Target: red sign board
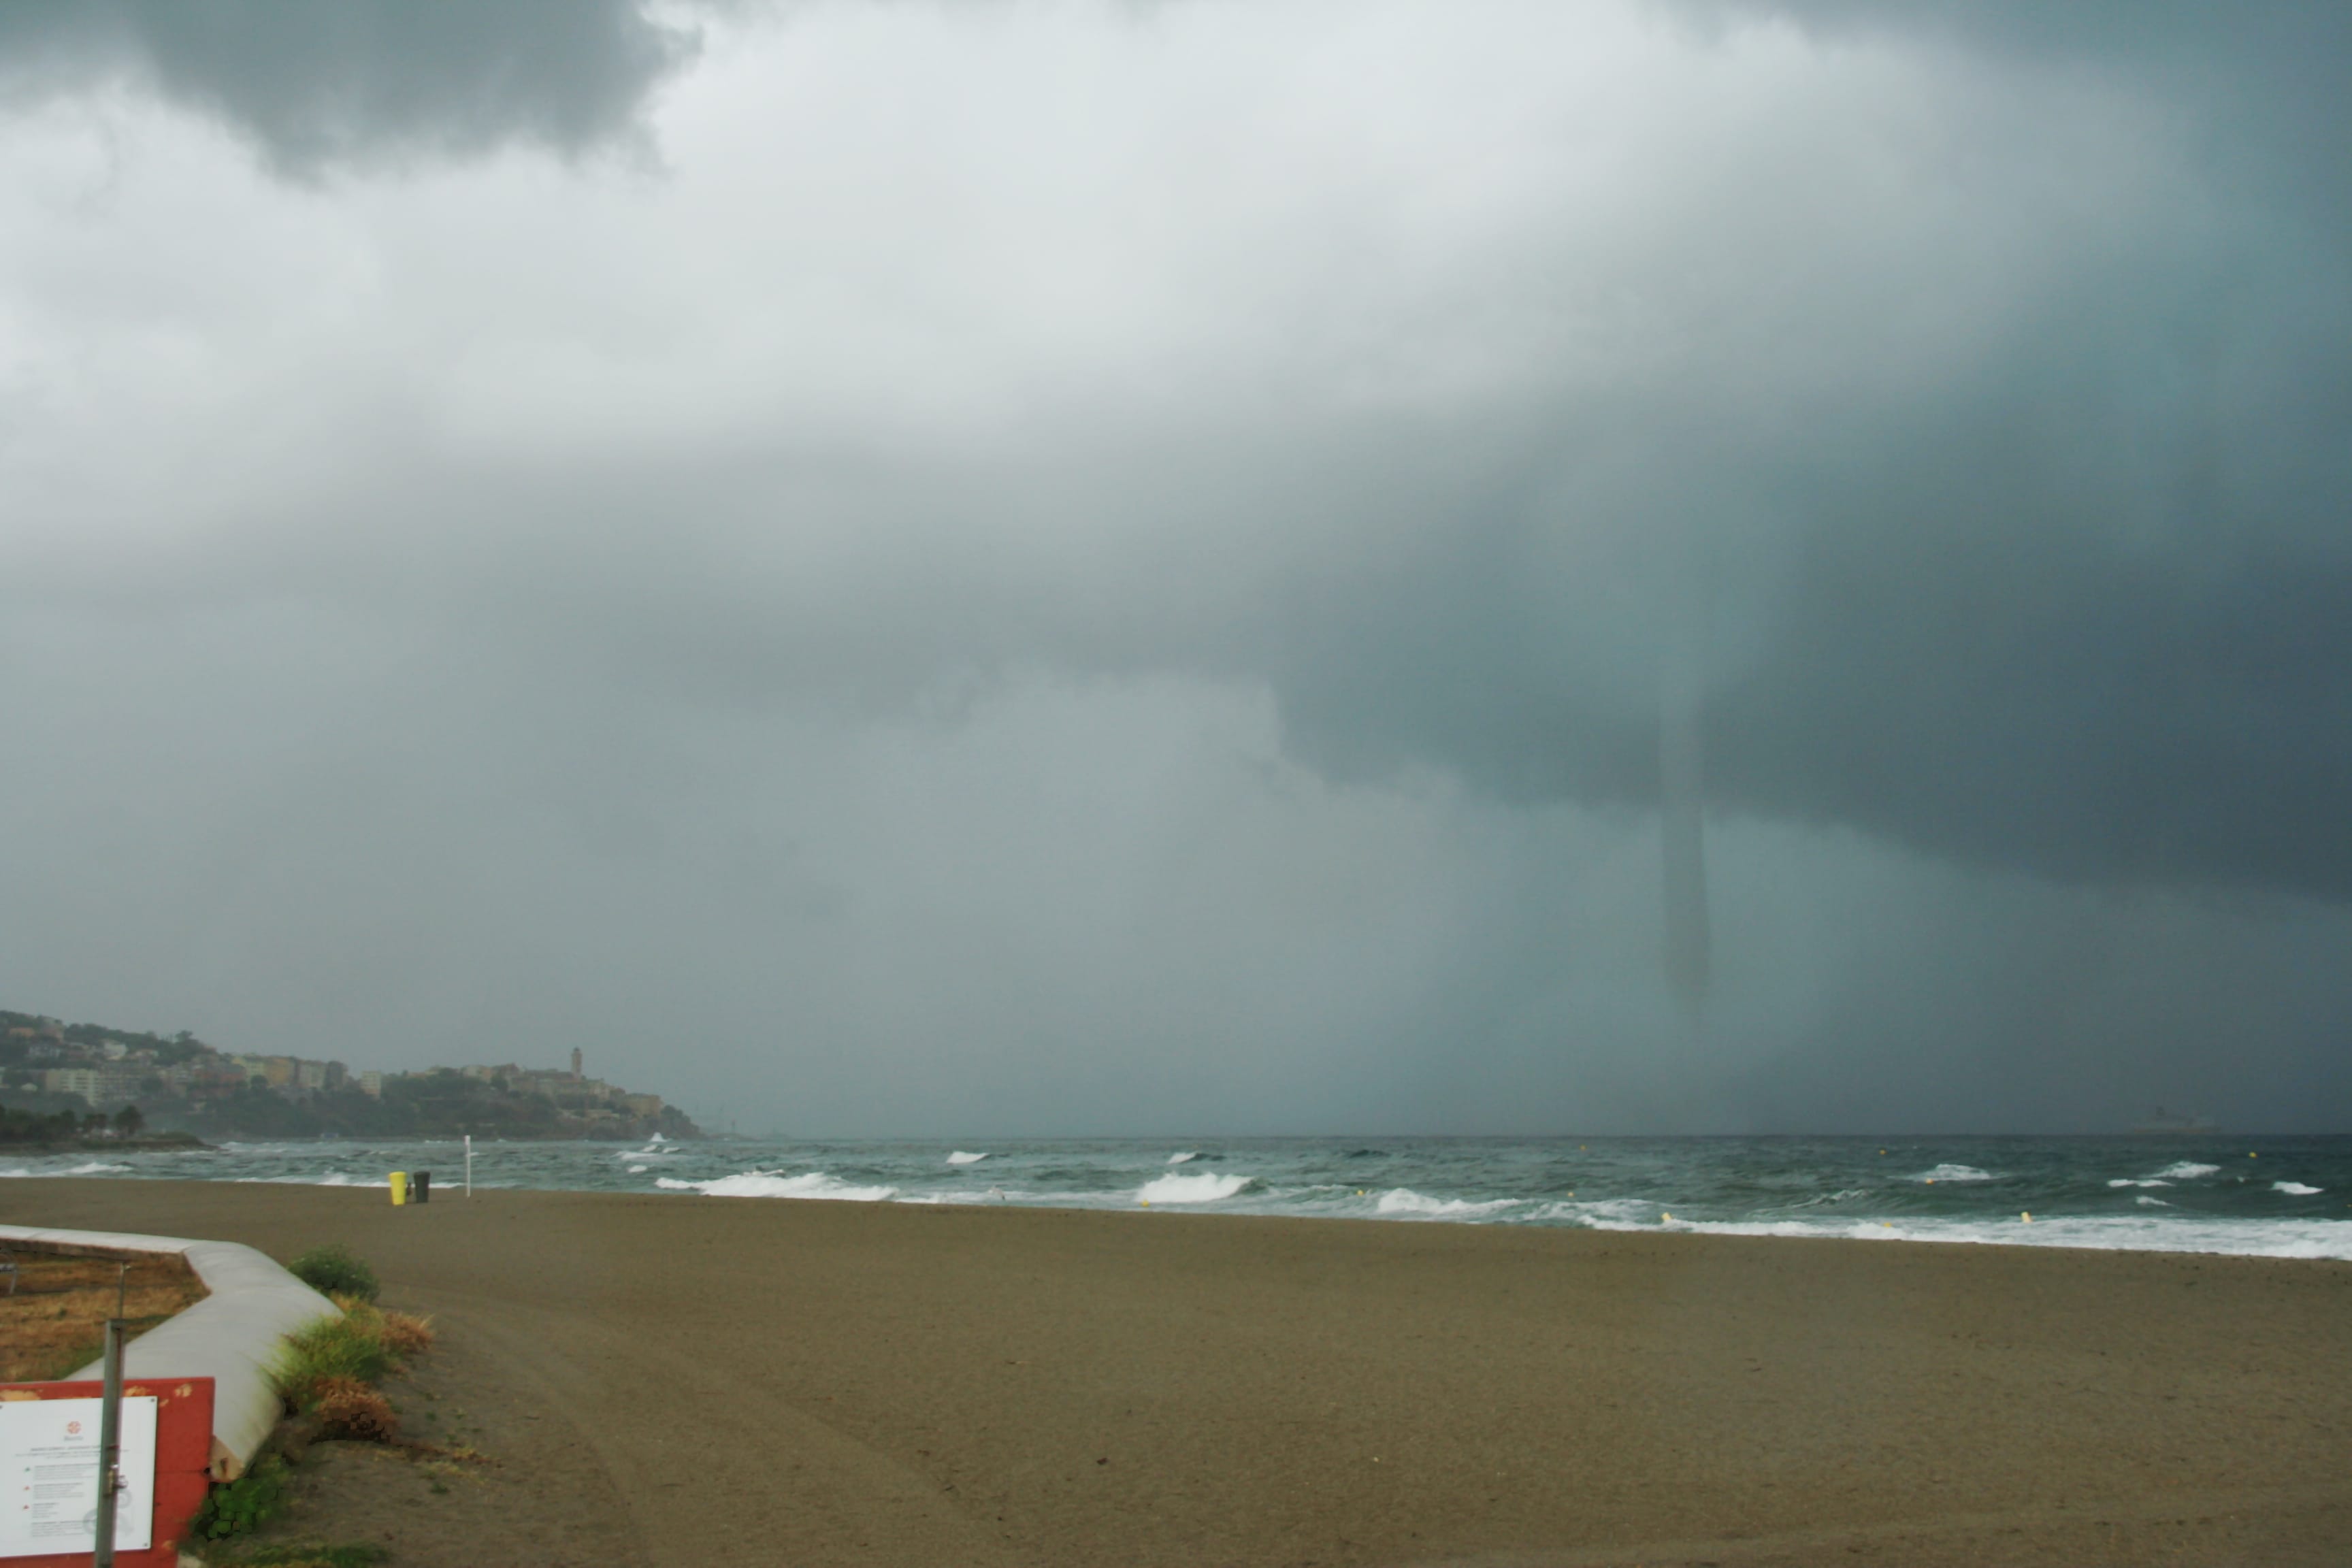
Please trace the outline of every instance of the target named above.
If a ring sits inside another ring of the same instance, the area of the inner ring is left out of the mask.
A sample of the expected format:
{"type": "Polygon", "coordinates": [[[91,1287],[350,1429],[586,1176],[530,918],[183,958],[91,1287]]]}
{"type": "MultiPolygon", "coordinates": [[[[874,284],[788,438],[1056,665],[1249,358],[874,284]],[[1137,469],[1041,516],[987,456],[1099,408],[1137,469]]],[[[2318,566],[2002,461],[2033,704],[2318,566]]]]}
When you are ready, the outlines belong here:
{"type": "MultiPolygon", "coordinates": [[[[180,1546],[188,1537],[193,1518],[203,1505],[209,1486],[215,1383],[210,1377],[125,1381],[124,1397],[154,1397],[158,1402],[152,1549],[116,1552],[117,1568],[175,1568],[180,1546]]],[[[100,1398],[104,1384],[92,1381],[0,1384],[0,1401],[100,1398]]],[[[8,1558],[5,1568],[85,1568],[93,1562],[93,1552],[8,1558]]]]}

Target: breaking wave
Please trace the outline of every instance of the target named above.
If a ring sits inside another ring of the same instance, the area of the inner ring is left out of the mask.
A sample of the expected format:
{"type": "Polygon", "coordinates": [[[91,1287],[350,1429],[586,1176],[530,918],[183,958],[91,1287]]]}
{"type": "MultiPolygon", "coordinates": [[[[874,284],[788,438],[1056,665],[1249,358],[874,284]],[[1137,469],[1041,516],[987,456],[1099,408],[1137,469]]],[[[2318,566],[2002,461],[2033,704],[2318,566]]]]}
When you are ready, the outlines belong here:
{"type": "Polygon", "coordinates": [[[1234,1196],[1251,1184],[1250,1176],[1210,1172],[1197,1174],[1168,1174],[1146,1183],[1136,1194],[1140,1204],[1186,1205],[1216,1202],[1234,1196]]]}
{"type": "Polygon", "coordinates": [[[1385,1216],[1465,1219],[1494,1214],[1517,1205],[1516,1200],[1507,1198],[1483,1201],[1433,1199],[1407,1188],[1400,1187],[1382,1193],[1375,1206],[1375,1212],[1385,1216]]]}
{"type": "Polygon", "coordinates": [[[950,1165],[961,1166],[978,1163],[990,1156],[985,1152],[976,1152],[959,1150],[950,1152],[946,1158],[946,1163],[950,1165]]]}
{"type": "Polygon", "coordinates": [[[696,1192],[708,1196],[781,1198],[859,1202],[883,1202],[898,1195],[898,1188],[887,1185],[861,1185],[845,1183],[822,1172],[789,1176],[753,1171],[707,1181],[687,1181],[666,1177],[656,1178],[656,1186],[666,1190],[696,1192]]]}

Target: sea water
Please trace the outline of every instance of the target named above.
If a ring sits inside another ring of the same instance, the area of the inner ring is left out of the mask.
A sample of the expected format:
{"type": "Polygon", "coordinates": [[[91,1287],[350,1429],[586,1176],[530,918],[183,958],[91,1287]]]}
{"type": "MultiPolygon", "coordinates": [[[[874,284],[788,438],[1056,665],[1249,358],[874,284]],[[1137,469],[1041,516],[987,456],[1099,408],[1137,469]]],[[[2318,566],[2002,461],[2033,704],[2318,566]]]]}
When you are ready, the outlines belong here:
{"type": "MultiPolygon", "coordinates": [[[[1331,1217],[1377,1222],[1472,1224],[2121,1248],[2352,1259],[2352,1137],[2221,1137],[2191,1134],[2135,1137],[1351,1139],[941,1141],[914,1142],[476,1142],[478,1187],[636,1192],[691,1202],[712,1198],[1013,1205],[1331,1217]]],[[[55,1175],[385,1186],[391,1170],[433,1170],[437,1197],[461,1189],[465,1156],[456,1142],[234,1142],[217,1150],[0,1159],[0,1177],[55,1175]]]]}

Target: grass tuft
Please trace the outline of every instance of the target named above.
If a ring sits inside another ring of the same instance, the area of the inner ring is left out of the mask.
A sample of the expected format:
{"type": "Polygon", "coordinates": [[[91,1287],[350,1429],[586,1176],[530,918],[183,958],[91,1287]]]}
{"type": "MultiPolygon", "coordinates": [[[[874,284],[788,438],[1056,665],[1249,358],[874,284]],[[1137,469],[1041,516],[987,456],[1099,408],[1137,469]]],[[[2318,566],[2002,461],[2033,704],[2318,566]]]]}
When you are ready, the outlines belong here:
{"type": "Polygon", "coordinates": [[[380,1287],[374,1272],[366,1263],[340,1244],[330,1244],[304,1252],[287,1266],[290,1273],[313,1289],[330,1296],[350,1296],[372,1302],[377,1298],[380,1287]]]}
{"type": "Polygon", "coordinates": [[[394,1310],[387,1310],[381,1313],[383,1325],[382,1338],[388,1350],[398,1360],[403,1362],[431,1350],[436,1340],[430,1319],[394,1310]]]}
{"type": "Polygon", "coordinates": [[[394,1367],[395,1360],[378,1332],[380,1322],[371,1310],[365,1317],[355,1313],[338,1318],[322,1318],[287,1336],[272,1377],[280,1396],[294,1412],[308,1414],[315,1410],[322,1386],[336,1380],[371,1385],[394,1367]]]}
{"type": "Polygon", "coordinates": [[[368,1568],[387,1560],[388,1550],[371,1542],[333,1545],[320,1543],[275,1543],[222,1561],[225,1568],[368,1568]]]}
{"type": "Polygon", "coordinates": [[[327,1378],[315,1386],[313,1412],[320,1422],[323,1436],[370,1442],[389,1442],[398,1435],[399,1417],[384,1395],[363,1383],[346,1378],[327,1378]]]}

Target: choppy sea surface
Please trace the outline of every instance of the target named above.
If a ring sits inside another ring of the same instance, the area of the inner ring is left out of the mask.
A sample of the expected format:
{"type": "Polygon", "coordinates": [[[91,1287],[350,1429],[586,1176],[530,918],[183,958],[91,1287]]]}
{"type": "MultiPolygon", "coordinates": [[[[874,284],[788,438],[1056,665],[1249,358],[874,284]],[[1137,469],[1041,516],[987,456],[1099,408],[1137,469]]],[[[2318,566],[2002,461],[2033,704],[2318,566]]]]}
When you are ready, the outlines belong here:
{"type": "MultiPolygon", "coordinates": [[[[2352,1259],[2352,1137],[1983,1137],[1880,1140],[1845,1138],[1276,1139],[1192,1142],[1116,1140],[927,1142],[477,1142],[472,1177],[478,1187],[641,1192],[693,1203],[709,1198],[1127,1208],[1356,1219],[2119,1248],[2352,1259]]],[[[0,1159],[0,1178],[60,1174],[385,1186],[391,1170],[431,1170],[436,1197],[463,1190],[465,1159],[457,1142],[236,1142],[214,1151],[0,1159]]]]}

